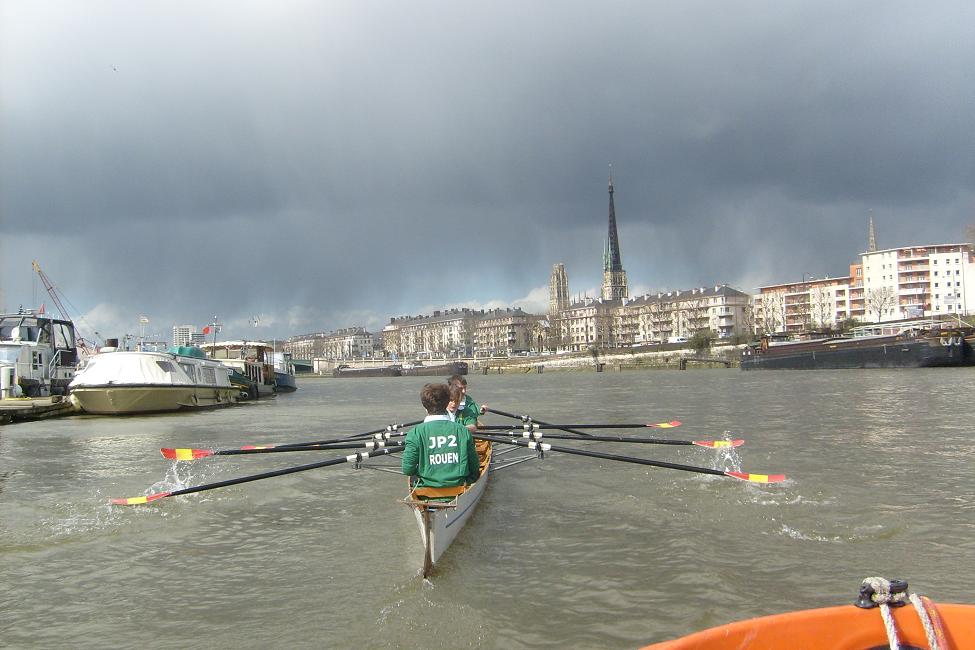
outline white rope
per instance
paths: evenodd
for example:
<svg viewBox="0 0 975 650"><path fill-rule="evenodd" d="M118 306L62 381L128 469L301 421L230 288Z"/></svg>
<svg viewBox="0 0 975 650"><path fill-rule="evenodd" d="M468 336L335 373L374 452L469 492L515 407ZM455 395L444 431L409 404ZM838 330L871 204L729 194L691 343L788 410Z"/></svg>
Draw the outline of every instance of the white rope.
<svg viewBox="0 0 975 650"><path fill-rule="evenodd" d="M887 635L890 650L900 650L900 648L895 625L893 618L890 612L890 607L886 602L882 602L879 606Z"/></svg>
<svg viewBox="0 0 975 650"><path fill-rule="evenodd" d="M890 650L900 650L895 623L890 610L891 605L905 604L909 602L913 605L921 621L930 650L942 650L938 640L939 636L935 629L930 616L921 598L914 593L908 593L905 589L896 593L891 593L891 581L881 577L870 577L863 580L862 584L870 587L873 592L870 597L871 601L879 605L887 636ZM905 588L907 583L903 583Z"/></svg>
<svg viewBox="0 0 975 650"><path fill-rule="evenodd" d="M940 650L938 639L931 620L926 608L922 600L915 593L911 593L909 597L910 601L914 606L921 621L930 650Z"/></svg>

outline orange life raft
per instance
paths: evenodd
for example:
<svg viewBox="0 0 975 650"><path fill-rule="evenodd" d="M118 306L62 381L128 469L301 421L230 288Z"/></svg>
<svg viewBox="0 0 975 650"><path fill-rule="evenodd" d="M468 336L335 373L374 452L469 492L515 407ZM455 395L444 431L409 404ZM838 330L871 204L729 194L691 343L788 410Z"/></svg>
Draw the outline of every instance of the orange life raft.
<svg viewBox="0 0 975 650"><path fill-rule="evenodd" d="M887 633L879 609L864 609L851 605L799 611L735 622L709 629L679 639L646 646L645 650L841 650L864 650L889 647ZM927 599L922 599L936 630L940 628L939 649L962 650L975 647L975 605L955 604L936 604ZM912 605L890 608L898 639L901 649L930 647L918 613Z"/></svg>

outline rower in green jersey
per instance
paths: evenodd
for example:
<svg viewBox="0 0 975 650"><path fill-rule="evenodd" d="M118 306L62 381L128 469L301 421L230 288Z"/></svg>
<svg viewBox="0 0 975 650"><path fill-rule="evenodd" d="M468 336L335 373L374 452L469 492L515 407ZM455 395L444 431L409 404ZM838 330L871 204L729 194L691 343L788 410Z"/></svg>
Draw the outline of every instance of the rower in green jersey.
<svg viewBox="0 0 975 650"><path fill-rule="evenodd" d="M428 414L423 423L415 427L407 434L402 459L402 472L414 478L413 487L451 487L473 483L478 479L480 463L472 435L467 428L456 422L452 422L447 413L447 406L450 398L448 386L441 384L426 384L421 392L421 402Z"/></svg>
<svg viewBox="0 0 975 650"><path fill-rule="evenodd" d="M488 405L479 406L473 398L467 394L467 380L461 375L452 375L448 381L448 386L461 390L461 400L457 406L456 417L456 421L467 427L472 433L476 431L479 424L478 420L479 416L485 413Z"/></svg>
<svg viewBox="0 0 975 650"><path fill-rule="evenodd" d="M487 405L479 406L471 396L467 394L467 380L461 375L454 375L449 378L448 383L452 390L459 391L460 401L457 405L455 417L455 421L465 426L473 435L479 427L478 417L486 412ZM482 464L487 461L491 443L487 441L477 440L475 443L478 456Z"/></svg>

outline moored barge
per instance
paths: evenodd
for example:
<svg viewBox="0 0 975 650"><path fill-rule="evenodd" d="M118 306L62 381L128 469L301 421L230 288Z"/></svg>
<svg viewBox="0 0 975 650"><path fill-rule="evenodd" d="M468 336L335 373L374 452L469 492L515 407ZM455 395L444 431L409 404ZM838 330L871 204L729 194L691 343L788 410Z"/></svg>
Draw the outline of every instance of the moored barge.
<svg viewBox="0 0 975 650"><path fill-rule="evenodd" d="M766 336L756 345L746 350L741 357L741 368L745 370L760 369L845 369L942 367L975 365L972 343L975 338L975 330L967 327L929 328L900 327L896 333L869 334L872 328L859 328L853 336L794 341L777 342Z"/></svg>

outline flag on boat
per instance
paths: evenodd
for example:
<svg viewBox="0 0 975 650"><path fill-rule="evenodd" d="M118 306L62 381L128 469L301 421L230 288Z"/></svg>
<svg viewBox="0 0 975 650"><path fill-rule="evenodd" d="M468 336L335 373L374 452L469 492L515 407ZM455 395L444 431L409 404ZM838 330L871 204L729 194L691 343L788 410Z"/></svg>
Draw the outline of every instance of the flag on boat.
<svg viewBox="0 0 975 650"><path fill-rule="evenodd" d="M203 328L202 333L205 335L210 333L210 328L211 327L207 326Z"/></svg>

